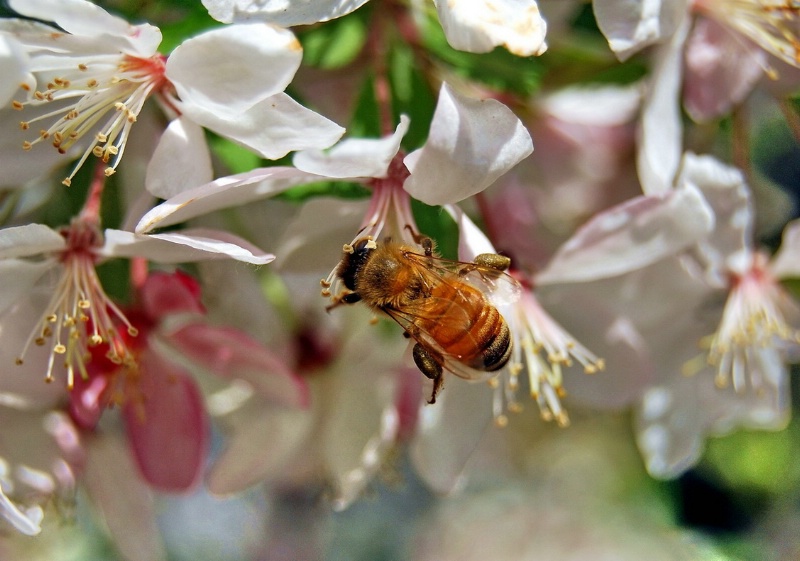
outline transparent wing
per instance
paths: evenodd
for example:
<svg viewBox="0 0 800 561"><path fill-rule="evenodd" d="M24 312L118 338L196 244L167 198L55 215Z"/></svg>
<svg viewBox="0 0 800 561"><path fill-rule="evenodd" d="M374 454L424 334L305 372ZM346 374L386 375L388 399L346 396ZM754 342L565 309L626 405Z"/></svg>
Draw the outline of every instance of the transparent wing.
<svg viewBox="0 0 800 561"><path fill-rule="evenodd" d="M521 286L519 282L507 273L498 269L473 263L446 259L434 256L426 256L420 253L409 252L405 256L430 273L439 276L439 281L447 283L456 281L468 283L485 294L493 305L504 305L514 303L519 299L521 292ZM454 274L456 278L449 278Z"/></svg>

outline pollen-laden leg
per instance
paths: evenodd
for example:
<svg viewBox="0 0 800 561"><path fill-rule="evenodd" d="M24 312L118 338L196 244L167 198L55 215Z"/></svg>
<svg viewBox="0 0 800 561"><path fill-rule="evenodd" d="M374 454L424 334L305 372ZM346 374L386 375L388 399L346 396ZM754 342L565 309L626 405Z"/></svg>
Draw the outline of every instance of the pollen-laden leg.
<svg viewBox="0 0 800 561"><path fill-rule="evenodd" d="M332 302L330 305L325 308L327 312L343 304L352 304L361 301L361 296L357 293L348 289L343 289L340 293L336 295L331 298Z"/></svg>
<svg viewBox="0 0 800 561"><path fill-rule="evenodd" d="M439 393L443 383L443 366L442 368L443 358L439 354L432 351L419 343L416 343L412 351L414 362L419 369L425 376L433 381L433 387L431 397L428 403L431 404L435 403L437 394Z"/></svg>
<svg viewBox="0 0 800 561"><path fill-rule="evenodd" d="M511 264L511 258L497 254L489 253L484 253L476 256L472 263L465 264L458 271L460 276L464 276L480 268L482 276L494 276L495 271L498 277L502 273L508 270Z"/></svg>

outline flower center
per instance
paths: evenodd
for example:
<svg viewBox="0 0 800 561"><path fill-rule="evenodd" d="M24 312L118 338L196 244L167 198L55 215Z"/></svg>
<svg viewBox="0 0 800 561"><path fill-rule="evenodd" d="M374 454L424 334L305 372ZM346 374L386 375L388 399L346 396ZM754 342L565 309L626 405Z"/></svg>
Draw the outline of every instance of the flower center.
<svg viewBox="0 0 800 561"><path fill-rule="evenodd" d="M29 130L33 123L44 122L37 138L23 143L23 150L31 150L35 144L49 141L58 152L64 154L89 134L94 135L71 172L62 182L67 185L91 154L100 159L107 165L105 172L108 177L114 173L124 151L130 131L138 116L146 99L166 84L164 56L158 54L148 58L140 58L127 55L104 55L82 62L51 79L44 90L31 91L31 87L25 83L20 86L29 94L25 102L13 101L11 106L21 111L29 107L51 105L56 108L19 123L22 130Z"/></svg>
<svg viewBox="0 0 800 561"><path fill-rule="evenodd" d="M797 312L796 307L788 295L771 275L763 268L757 260L751 270L736 279L726 302L718 331L712 337L707 362L716 368L715 382L718 387L723 388L732 385L737 392L745 391L748 384L756 391L766 382L762 378L762 368L758 357L761 353L774 350L783 342L798 343L800 335L797 330L791 328L786 320L784 312L790 310Z"/></svg>
<svg viewBox="0 0 800 561"><path fill-rule="evenodd" d="M67 387L73 389L76 372L84 378L88 377L85 365L90 358L89 348L105 342L108 346L107 358L116 364L123 364L130 354L124 340L119 334L116 327L119 321L125 325L129 334L134 337L138 332L105 293L95 271L96 249L102 245L102 235L94 226L78 220L61 232L68 244L59 256L61 271L58 281L43 316L29 337L17 362L21 365L31 341L40 346L51 345L45 379L50 383L53 379L53 369L59 357L63 358L68 377Z"/></svg>
<svg viewBox="0 0 800 561"><path fill-rule="evenodd" d="M519 387L519 376L526 371L531 398L537 403L543 419L547 421L555 420L559 426L568 426L569 418L559 399L567 395L563 387L563 368L570 367L577 361L582 367L585 373L592 374L605 369L605 362L579 343L556 322L540 305L530 290L526 288L514 310L505 315L509 320L513 341L512 353L506 376L502 381L497 377L489 381L495 389L494 410L495 423L503 427L508 421L504 411L518 412L522 407L515 397Z"/></svg>

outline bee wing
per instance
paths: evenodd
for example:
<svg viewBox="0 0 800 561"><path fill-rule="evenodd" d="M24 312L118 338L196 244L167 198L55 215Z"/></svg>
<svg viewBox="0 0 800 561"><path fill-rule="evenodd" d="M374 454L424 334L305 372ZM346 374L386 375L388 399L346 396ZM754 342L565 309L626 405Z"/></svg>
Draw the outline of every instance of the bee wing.
<svg viewBox="0 0 800 561"><path fill-rule="evenodd" d="M439 276L441 282L448 282L446 278L455 274L458 281L467 282L485 294L493 305L501 305L512 304L519 299L522 289L520 283L506 272L479 264L448 259L416 253L411 253L406 256L430 273Z"/></svg>
<svg viewBox="0 0 800 561"><path fill-rule="evenodd" d="M410 337L427 349L433 351L433 355L442 357L441 367L457 376L468 380L479 381L487 380L495 376L498 372L490 372L473 369L462 363L457 356L446 351L431 334L423 327L431 320L436 320L437 330L454 331L462 332L464 337L474 338L468 330L470 317L467 311L458 306L451 304L447 315L429 313L426 307L419 305L408 306L401 310L392 308L384 309L385 313L400 325Z"/></svg>

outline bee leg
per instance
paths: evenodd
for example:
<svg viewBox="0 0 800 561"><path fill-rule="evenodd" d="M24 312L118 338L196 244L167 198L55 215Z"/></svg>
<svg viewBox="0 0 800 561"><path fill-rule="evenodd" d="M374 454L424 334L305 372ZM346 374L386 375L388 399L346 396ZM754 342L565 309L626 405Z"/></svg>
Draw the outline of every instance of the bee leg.
<svg viewBox="0 0 800 561"><path fill-rule="evenodd" d="M443 383L443 373L442 362L443 360L441 356L431 351L419 343L414 346L412 353L414 361L419 370L428 378L433 380L433 388L429 404L435 403L436 397Z"/></svg>
<svg viewBox="0 0 800 561"><path fill-rule="evenodd" d="M357 302L361 300L361 296L357 293L352 291L347 290L341 292L332 298L332 304L326 307L326 312L330 312L330 310L339 306L343 304L352 304Z"/></svg>
<svg viewBox="0 0 800 561"><path fill-rule="evenodd" d="M511 266L511 260L509 257L491 253L484 253L476 256L473 261L475 264L502 272L506 271Z"/></svg>
<svg viewBox="0 0 800 561"><path fill-rule="evenodd" d="M419 233L415 232L410 225L406 224L405 228L409 231L415 242L423 248L426 257L433 257L434 244L433 240L429 237Z"/></svg>

